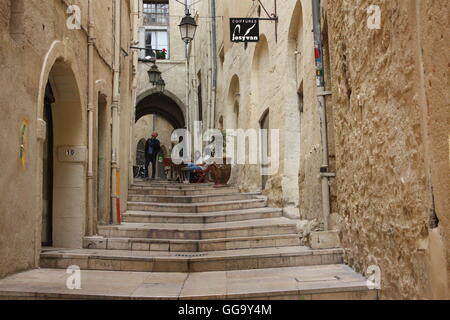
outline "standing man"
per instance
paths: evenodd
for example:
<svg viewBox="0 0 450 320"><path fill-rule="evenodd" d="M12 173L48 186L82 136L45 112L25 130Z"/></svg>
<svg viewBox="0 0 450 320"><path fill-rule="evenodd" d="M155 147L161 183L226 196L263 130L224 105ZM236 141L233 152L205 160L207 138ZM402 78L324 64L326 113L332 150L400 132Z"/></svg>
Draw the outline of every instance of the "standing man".
<svg viewBox="0 0 450 320"><path fill-rule="evenodd" d="M145 156L146 162L145 166L146 170L146 178L150 177L149 176L149 165L151 161L152 167L152 179L155 179L156 167L156 161L157 156L160 151L160 141L156 138L158 137L158 133L157 132L153 132L151 138L147 140L145 147Z"/></svg>

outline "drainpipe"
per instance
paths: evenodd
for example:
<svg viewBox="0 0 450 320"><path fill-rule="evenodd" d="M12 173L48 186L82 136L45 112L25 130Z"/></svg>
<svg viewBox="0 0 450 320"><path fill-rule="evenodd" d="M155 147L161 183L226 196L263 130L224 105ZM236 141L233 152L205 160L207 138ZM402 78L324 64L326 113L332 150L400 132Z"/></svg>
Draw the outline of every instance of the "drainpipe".
<svg viewBox="0 0 450 320"><path fill-rule="evenodd" d="M217 36L216 13L216 0L211 0L211 22L212 30L211 47L212 55L211 53L212 61L212 97L211 118L211 127L215 129L215 117L217 90Z"/></svg>
<svg viewBox="0 0 450 320"><path fill-rule="evenodd" d="M322 187L322 201L324 225L325 231L329 230L329 226L328 219L330 215L330 197L329 178L335 175L328 172L329 164L327 128L326 105L325 96L332 93L325 91L324 65L323 56L323 51L321 35L320 3L320 0L312 0L313 16L314 45L316 69L316 79L318 103L320 119L322 150L322 162L320 170L321 183Z"/></svg>
<svg viewBox="0 0 450 320"><path fill-rule="evenodd" d="M87 215L88 219L87 224L87 235L92 236L94 233L95 226L94 207L94 172L93 165L94 161L93 157L94 151L94 98L94 69L93 65L94 43L95 39L94 34L94 20L93 15L92 0L88 0L88 5L88 107L87 105L88 113L88 155L87 192Z"/></svg>
<svg viewBox="0 0 450 320"><path fill-rule="evenodd" d="M209 40L208 53L209 61L207 73L207 102L208 104L206 118L205 117L206 125L203 127L208 129L212 127L212 103L213 81L213 61L214 59L212 55L213 50L212 45L212 23L209 23L207 27L207 31L209 35ZM212 17L211 6L211 0L208 3L208 16Z"/></svg>
<svg viewBox="0 0 450 320"><path fill-rule="evenodd" d="M190 118L189 98L189 64L188 49L188 45L189 44L185 43L185 83L186 81L185 90L185 103L186 107L185 116L185 126L187 130L190 130L190 126L189 122L191 117Z"/></svg>
<svg viewBox="0 0 450 320"><path fill-rule="evenodd" d="M111 189L111 198L112 218L113 224L120 224L120 181L119 134L119 122L120 92L119 88L120 74L120 7L120 0L115 0L114 5L114 56L113 79L113 85L112 114L112 152L111 175L111 180L112 184Z"/></svg>
<svg viewBox="0 0 450 320"><path fill-rule="evenodd" d="M136 147L134 143L135 127L135 121L136 107L138 80L136 75L138 66L138 61L139 51L133 50L133 68L132 89L131 106L133 111L131 115L130 124L131 131L130 136L129 165L129 172L133 172L133 166L135 158L135 153ZM132 22L133 28L133 44L139 44L139 37L138 30L140 25L140 9L139 0L133 0L132 4L133 4L132 14L133 18ZM128 183L130 185L133 183L134 179L133 175L129 174L129 178Z"/></svg>

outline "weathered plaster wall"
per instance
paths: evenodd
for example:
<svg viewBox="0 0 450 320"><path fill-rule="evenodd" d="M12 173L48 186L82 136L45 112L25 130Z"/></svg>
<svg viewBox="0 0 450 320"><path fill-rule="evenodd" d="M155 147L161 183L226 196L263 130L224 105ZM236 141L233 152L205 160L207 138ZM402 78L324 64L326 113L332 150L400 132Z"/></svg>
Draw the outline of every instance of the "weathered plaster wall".
<svg viewBox="0 0 450 320"><path fill-rule="evenodd" d="M64 130L64 123L57 123L55 143L75 141L82 146L87 145L87 18L87 1L70 1L81 8L82 30L69 30L66 26L68 2L59 0L49 1L27 0L22 13L15 18L20 18L20 34L11 33L11 22L10 5L14 0L0 0L0 84L1 88L0 103L3 114L0 120L0 136L3 142L0 148L0 157L3 167L3 172L0 176L0 191L2 195L0 206L2 213L0 220L0 277L15 272L38 266L41 246L42 180L43 137L45 137L45 124L37 119L42 117L42 96L51 69L56 59L60 59L70 72L51 75L59 92L55 93L57 97L62 95L66 89L78 88L78 92L71 92L79 97L78 113L81 120L70 119L76 123L70 123ZM109 108L112 94L112 9L111 2L96 1L94 11L96 39L102 39L97 42L94 52L94 81L99 81L96 89L105 95L106 104L105 108ZM77 194L70 199L80 199L78 208L81 219L86 220L85 196L77 197L86 193L86 163L80 163L78 174L55 177L55 184L82 181ZM29 125L26 132L26 155L25 168L21 167L19 158L20 142L20 126L24 119ZM125 114L130 106L130 90L126 87L129 74L124 70L122 81L122 109ZM127 0L122 2L122 20L126 31L131 29L126 24L130 16ZM69 132L71 127L83 128L84 134L71 136ZM123 47L127 47L129 34L124 32ZM56 223L54 233L64 233ZM81 244L81 239L74 239L72 245ZM70 78L70 73L75 80L68 83L63 82ZM60 199L63 205L54 209L63 209L64 199ZM127 130L123 130L123 135L128 136ZM76 100L66 103L65 108ZM123 68L131 70L130 64ZM124 65L130 62L124 59ZM94 99L96 108L97 95ZM58 72L65 71L60 68Z"/></svg>
<svg viewBox="0 0 450 320"><path fill-rule="evenodd" d="M382 275L381 298L422 298L445 297L448 286L445 246L448 254L449 212L448 201L449 189L448 148L447 143L449 112L448 72L449 62L449 29L448 24L449 2L437 1L327 1L333 97L337 177L337 197L342 243L346 251L346 261L358 271L365 272L369 265L379 265ZM367 7L372 4L380 5L382 15L381 30L367 29ZM434 207L441 222L438 228L429 224Z"/></svg>

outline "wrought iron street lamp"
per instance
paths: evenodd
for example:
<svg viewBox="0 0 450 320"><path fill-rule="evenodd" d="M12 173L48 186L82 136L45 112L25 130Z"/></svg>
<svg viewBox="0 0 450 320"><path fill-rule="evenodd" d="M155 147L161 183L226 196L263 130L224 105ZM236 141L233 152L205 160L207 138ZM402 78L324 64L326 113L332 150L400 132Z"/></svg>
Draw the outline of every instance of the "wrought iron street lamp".
<svg viewBox="0 0 450 320"><path fill-rule="evenodd" d="M161 77L156 83L156 87L157 91L162 93L163 91L164 93L165 87L165 82Z"/></svg>
<svg viewBox="0 0 450 320"><path fill-rule="evenodd" d="M195 20L191 15L188 9L186 9L186 13L184 17L182 19L179 25L182 40L187 44L191 42L194 39L197 27Z"/></svg>
<svg viewBox="0 0 450 320"><path fill-rule="evenodd" d="M153 84L154 85L158 84L157 83L161 78L161 73L158 68L155 62L151 67L148 72L149 80L149 82Z"/></svg>

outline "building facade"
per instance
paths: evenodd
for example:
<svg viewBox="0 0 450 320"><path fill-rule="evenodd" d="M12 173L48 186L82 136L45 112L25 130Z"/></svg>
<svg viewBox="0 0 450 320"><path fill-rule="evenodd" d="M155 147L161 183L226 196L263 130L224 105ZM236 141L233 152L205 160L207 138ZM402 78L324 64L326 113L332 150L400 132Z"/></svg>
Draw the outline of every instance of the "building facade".
<svg viewBox="0 0 450 320"><path fill-rule="evenodd" d="M110 223L117 220L117 211L126 210L127 188L120 188L120 180L125 186L128 178L129 149L119 147L129 144L131 112L135 103L137 85L134 79L137 69L137 55L129 47L137 40L138 12L138 1L68 1L0 0L0 26L1 104L4 115L1 119L1 136L3 141L0 153L4 172L0 179L2 216L0 226L0 276L39 266L39 257L42 246L81 248L83 236L96 234L96 225Z"/></svg>
<svg viewBox="0 0 450 320"><path fill-rule="evenodd" d="M371 266L379 266L382 276L382 298L448 298L449 252L449 139L448 44L449 28L444 23L449 8L447 1L358 1L321 1L321 25L325 79L329 174L330 198L330 214L327 219L328 229L339 230L340 241L346 252L346 262L360 272L367 273ZM204 126L225 129L279 129L280 166L276 173L267 177L261 176L260 165L235 165L232 180L244 191L263 190L272 205L283 208L284 216L299 220L298 229L306 244L310 241L309 232L326 229L323 208L329 204L324 201L321 184L321 160L324 153L316 81L312 2L296 0L279 2L269 1L205 1L193 4L192 8L199 25L196 37L191 46L189 61L191 119L203 120ZM234 43L230 41L229 18L253 17L268 18L276 12L279 21L260 21L260 40L256 43ZM217 27L217 40L210 34ZM216 16L210 16L215 6Z"/></svg>
<svg viewBox="0 0 450 320"><path fill-rule="evenodd" d="M173 129L183 128L220 129L233 141L248 141L244 151L267 151L270 163L250 162L250 153L245 164L233 164L230 182L242 192L261 192L267 197L269 206L282 209L282 216L294 220L302 245L314 246L318 237L328 237L328 248L343 247L346 264L368 277L376 270L381 277L380 299L448 299L450 270L450 177L449 34L448 15L450 4L446 0L398 1L305 0L261 1L221 0L187 1L188 9L198 26L194 40L187 46L182 42L178 26L186 8L178 0L50 0L0 0L0 68L1 108L4 113L0 120L2 173L0 177L1 206L0 229L0 278L19 271L38 267L41 247L82 248L84 236L95 236L99 225L118 224L127 207L128 189L134 181L133 167L142 164L143 145L153 131L159 131L165 157L171 154ZM237 43L231 41L230 18L259 18L259 42ZM155 63L165 82L164 90L149 82L148 72ZM323 50L318 50L313 31L319 24ZM324 72L325 88L318 86L317 71ZM321 23L315 25L313 15L317 3ZM323 69L317 67L318 58L322 58ZM268 146L260 144L267 137ZM276 140L268 139L273 132Z"/></svg>

